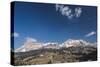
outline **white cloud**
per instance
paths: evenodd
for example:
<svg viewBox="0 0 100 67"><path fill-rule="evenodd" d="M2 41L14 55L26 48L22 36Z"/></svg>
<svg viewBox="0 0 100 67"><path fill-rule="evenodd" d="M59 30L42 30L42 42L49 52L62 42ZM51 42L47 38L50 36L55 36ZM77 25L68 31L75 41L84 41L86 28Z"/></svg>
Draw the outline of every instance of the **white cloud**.
<svg viewBox="0 0 100 67"><path fill-rule="evenodd" d="M71 19L75 16L72 14L68 16L68 19Z"/></svg>
<svg viewBox="0 0 100 67"><path fill-rule="evenodd" d="M89 37L95 35L97 33L93 31L89 33L84 37Z"/></svg>
<svg viewBox="0 0 100 67"><path fill-rule="evenodd" d="M64 15L68 17L70 19L72 19L74 15L72 13L72 9L71 9L67 6L63 8L62 9L62 15Z"/></svg>
<svg viewBox="0 0 100 67"><path fill-rule="evenodd" d="M80 16L82 12L82 8L78 7L76 8L75 9L75 15L77 18L80 17Z"/></svg>
<svg viewBox="0 0 100 67"><path fill-rule="evenodd" d="M27 37L26 40L27 43L33 42L37 42L37 40L33 38L29 37Z"/></svg>
<svg viewBox="0 0 100 67"><path fill-rule="evenodd" d="M82 8L78 7L77 7L73 9L68 6L67 6L56 4L56 11L60 11L60 12L64 17L65 15L68 19L72 19L74 17L79 18L82 12Z"/></svg>
<svg viewBox="0 0 100 67"><path fill-rule="evenodd" d="M56 10L57 12L60 6L57 4L55 6L56 8Z"/></svg>
<svg viewBox="0 0 100 67"><path fill-rule="evenodd" d="M62 10L64 7L64 5L62 5L56 4L56 11L58 11L62 12Z"/></svg>
<svg viewBox="0 0 100 67"><path fill-rule="evenodd" d="M68 6L64 7L63 7L61 11L62 15L68 16L69 14L70 16L71 11Z"/></svg>
<svg viewBox="0 0 100 67"><path fill-rule="evenodd" d="M15 32L11 35L14 37L19 37L19 33Z"/></svg>

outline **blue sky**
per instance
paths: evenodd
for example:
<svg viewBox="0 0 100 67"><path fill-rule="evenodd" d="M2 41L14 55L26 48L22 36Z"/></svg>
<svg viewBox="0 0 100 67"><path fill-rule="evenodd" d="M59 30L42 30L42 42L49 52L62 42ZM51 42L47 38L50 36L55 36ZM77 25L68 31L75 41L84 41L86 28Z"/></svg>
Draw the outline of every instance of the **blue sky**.
<svg viewBox="0 0 100 67"><path fill-rule="evenodd" d="M93 42L96 42L97 40L97 8L94 6L88 6L72 5L64 5L58 4L60 5L52 4L46 4L38 3L22 2L15 2L14 7L14 47L17 48L24 44L26 38L29 37L36 39L40 42L55 42L62 43L67 40L70 39L81 39ZM64 13L63 10L64 10L63 8L69 9ZM63 7L62 9L60 8Z"/></svg>

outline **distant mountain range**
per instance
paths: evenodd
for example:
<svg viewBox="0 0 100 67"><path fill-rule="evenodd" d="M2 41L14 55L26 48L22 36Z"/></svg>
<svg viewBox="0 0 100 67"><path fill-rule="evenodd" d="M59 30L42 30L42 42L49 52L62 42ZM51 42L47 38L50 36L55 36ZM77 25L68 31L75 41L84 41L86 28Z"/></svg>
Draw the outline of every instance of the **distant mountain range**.
<svg viewBox="0 0 100 67"><path fill-rule="evenodd" d="M48 48L53 49L58 49L63 48L76 47L80 46L83 47L87 47L88 46L93 47L97 47L97 43L91 43L81 39L77 40L70 39L61 44L59 44L56 42L40 43L36 41L30 40L32 41L27 41L20 47L15 50L15 52L25 52L33 50L46 49L50 49Z"/></svg>
<svg viewBox="0 0 100 67"><path fill-rule="evenodd" d="M76 62L91 61L96 61L97 59L97 43L92 43L81 39L77 40L70 39L60 44L56 42L41 43L33 39L30 39L29 37L29 39L25 41L25 42L22 46L18 48L14 51L12 51L12 59L14 59L14 61L12 63L15 65L24 65L39 64L46 64L59 63L72 62Z"/></svg>

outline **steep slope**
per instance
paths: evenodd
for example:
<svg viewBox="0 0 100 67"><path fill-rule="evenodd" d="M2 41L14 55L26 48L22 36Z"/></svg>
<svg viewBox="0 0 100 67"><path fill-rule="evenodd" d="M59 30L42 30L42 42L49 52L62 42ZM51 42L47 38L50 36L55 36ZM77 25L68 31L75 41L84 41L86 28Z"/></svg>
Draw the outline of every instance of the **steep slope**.
<svg viewBox="0 0 100 67"><path fill-rule="evenodd" d="M14 51L17 52L24 52L32 50L36 50L42 48L43 47L41 43L39 43L36 41L30 38L26 40L24 44L25 45L23 45L19 48Z"/></svg>

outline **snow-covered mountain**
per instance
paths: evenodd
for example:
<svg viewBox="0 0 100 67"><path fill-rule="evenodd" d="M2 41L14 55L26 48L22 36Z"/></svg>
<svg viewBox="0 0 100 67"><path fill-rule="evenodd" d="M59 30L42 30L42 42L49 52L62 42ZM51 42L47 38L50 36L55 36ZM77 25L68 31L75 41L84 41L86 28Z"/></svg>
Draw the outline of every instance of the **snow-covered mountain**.
<svg viewBox="0 0 100 67"><path fill-rule="evenodd" d="M27 38L26 42L19 48L14 51L17 52L24 52L32 50L36 50L42 48L43 47L41 43L37 42L37 41L30 38Z"/></svg>
<svg viewBox="0 0 100 67"><path fill-rule="evenodd" d="M90 46L97 47L97 43L91 43L81 39L77 40L70 39L61 44L56 43L58 42L53 42L41 43L37 42L37 41L30 38L28 39L27 39L25 43L19 48L14 51L17 52L24 52L32 50L36 50L44 48L43 49L47 48L46 49L52 48L50 49L59 49L63 47L68 48L68 47L72 47L83 46L83 47Z"/></svg>
<svg viewBox="0 0 100 67"><path fill-rule="evenodd" d="M81 46L85 47L86 46L91 46L96 47L98 45L95 43L91 43L81 39L77 40L70 39L61 44L62 47L66 47L66 48L74 46L73 47Z"/></svg>
<svg viewBox="0 0 100 67"><path fill-rule="evenodd" d="M48 48L55 49L59 49L59 44L56 42L50 42L42 44L44 45L44 48Z"/></svg>
<svg viewBox="0 0 100 67"><path fill-rule="evenodd" d="M24 45L23 45L19 48L14 51L17 52L24 52L32 50L36 50L44 48L49 49L49 48L54 49L59 49L59 47L58 43L49 42L47 43L42 43L30 41L31 42L25 42Z"/></svg>
<svg viewBox="0 0 100 67"><path fill-rule="evenodd" d="M33 42L29 43L26 43L22 46L14 51L17 52L24 52L32 50L34 50L42 48L42 47L41 43Z"/></svg>

